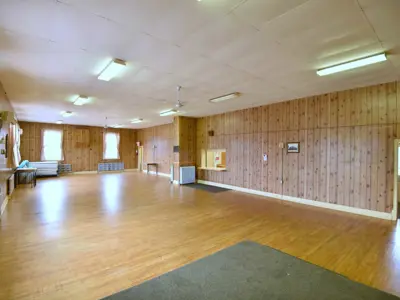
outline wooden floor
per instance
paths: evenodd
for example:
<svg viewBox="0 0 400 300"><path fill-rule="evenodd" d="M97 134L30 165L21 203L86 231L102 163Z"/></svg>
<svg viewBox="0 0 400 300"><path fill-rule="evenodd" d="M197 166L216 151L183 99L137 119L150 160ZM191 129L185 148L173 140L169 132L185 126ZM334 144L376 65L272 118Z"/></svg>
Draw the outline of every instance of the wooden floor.
<svg viewBox="0 0 400 300"><path fill-rule="evenodd" d="M352 279L400 296L400 233L397 226L392 222L289 203L231 191L215 194L170 184L167 178L130 172L121 174L76 175L39 181L36 188L22 187L17 189L1 220L0 241L0 299L98 299L174 269L244 240L252 240L278 249L344 275Z"/></svg>

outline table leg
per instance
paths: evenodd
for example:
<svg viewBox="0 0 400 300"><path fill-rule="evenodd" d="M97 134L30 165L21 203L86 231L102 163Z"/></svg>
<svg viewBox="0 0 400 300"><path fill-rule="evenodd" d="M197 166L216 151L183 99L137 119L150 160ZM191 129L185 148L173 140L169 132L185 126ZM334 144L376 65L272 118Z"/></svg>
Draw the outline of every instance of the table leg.
<svg viewBox="0 0 400 300"><path fill-rule="evenodd" d="M149 165L147 165L147 175L149 172Z"/></svg>
<svg viewBox="0 0 400 300"><path fill-rule="evenodd" d="M158 175L158 165L154 166L156 167L156 175Z"/></svg>

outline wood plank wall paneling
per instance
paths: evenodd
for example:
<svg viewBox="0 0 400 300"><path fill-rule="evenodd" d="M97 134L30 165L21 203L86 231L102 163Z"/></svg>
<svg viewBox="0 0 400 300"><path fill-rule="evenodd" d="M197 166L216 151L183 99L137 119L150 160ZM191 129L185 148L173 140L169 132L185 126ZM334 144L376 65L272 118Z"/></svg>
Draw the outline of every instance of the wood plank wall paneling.
<svg viewBox="0 0 400 300"><path fill-rule="evenodd" d="M179 117L179 149L180 147L179 156L179 162L180 166L192 166L196 164L196 119L187 117ZM216 129L220 131L219 124L215 124L217 125Z"/></svg>
<svg viewBox="0 0 400 300"><path fill-rule="evenodd" d="M171 164L174 164L174 179L179 180L179 166L191 166L196 165L196 158L201 162L201 157L196 156L197 148L196 143L197 131L196 133L197 123L197 119L193 118L178 116L180 117L175 117L173 123L142 129L138 131L138 140L144 145L144 164L151 162L157 162L159 165L159 172L169 174ZM173 146L179 146L179 153L173 153Z"/></svg>
<svg viewBox="0 0 400 300"><path fill-rule="evenodd" d="M147 163L156 162L159 164L159 172L167 174L171 173L170 172L170 166L173 162L174 131L173 123L170 124L162 125L138 130L138 141L140 141L143 146L143 162L145 167Z"/></svg>
<svg viewBox="0 0 400 300"><path fill-rule="evenodd" d="M227 113L197 119L197 153L201 153L201 149L227 148L227 172L202 171L197 174L200 179L278 194L384 212L391 212L393 201L394 156L393 151L394 139L400 138L400 83L394 82L337 92ZM295 142L300 141L300 154L293 154L279 148L279 143ZM268 153L268 161L263 162L263 153ZM213 129L215 134L212 138L206 133ZM201 164L201 156L197 155L197 166Z"/></svg>
<svg viewBox="0 0 400 300"><path fill-rule="evenodd" d="M21 135L21 156L23 160L36 161L40 161L41 143L42 129L63 129L64 155L64 163L72 164L72 170L76 172L81 171L96 171L98 163L103 162L103 140L104 128L87 126L50 124L46 123L22 122L18 122L23 130L23 135ZM120 161L124 163L126 169L133 169L137 168L136 144L137 136L137 131L132 129L107 129L120 133Z"/></svg>

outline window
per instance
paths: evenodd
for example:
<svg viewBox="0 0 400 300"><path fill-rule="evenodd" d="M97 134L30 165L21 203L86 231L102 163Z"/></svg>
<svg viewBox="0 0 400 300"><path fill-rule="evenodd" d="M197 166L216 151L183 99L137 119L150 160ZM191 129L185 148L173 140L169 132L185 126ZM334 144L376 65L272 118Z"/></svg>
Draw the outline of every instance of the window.
<svg viewBox="0 0 400 300"><path fill-rule="evenodd" d="M201 152L201 168L208 169L221 169L221 170L226 168L226 150L224 149L210 149L204 150L204 148Z"/></svg>
<svg viewBox="0 0 400 300"><path fill-rule="evenodd" d="M63 141L63 131L61 130L45 130L43 131L42 148L42 158L40 158L44 161L59 161L63 160L62 139Z"/></svg>
<svg viewBox="0 0 400 300"><path fill-rule="evenodd" d="M110 132L106 132L104 136L104 146L103 159L119 159L119 133Z"/></svg>

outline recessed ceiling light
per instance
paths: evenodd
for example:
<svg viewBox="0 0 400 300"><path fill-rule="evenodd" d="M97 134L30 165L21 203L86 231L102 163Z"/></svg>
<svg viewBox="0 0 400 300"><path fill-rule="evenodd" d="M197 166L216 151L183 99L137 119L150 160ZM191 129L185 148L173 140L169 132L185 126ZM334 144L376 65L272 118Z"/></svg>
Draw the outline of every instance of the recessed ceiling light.
<svg viewBox="0 0 400 300"><path fill-rule="evenodd" d="M386 55L387 54L383 53L381 54L380 54L355 60L330 67L318 70L317 73L319 76L323 76L331 74L361 67L380 62L385 61L387 60Z"/></svg>
<svg viewBox="0 0 400 300"><path fill-rule="evenodd" d="M214 102L215 103L225 101L241 96L241 93L237 92L229 94L214 98L209 100L210 102Z"/></svg>
<svg viewBox="0 0 400 300"><path fill-rule="evenodd" d="M63 111L65 112L61 112L61 115L65 117L69 117L73 115L73 112L69 111Z"/></svg>
<svg viewBox="0 0 400 300"><path fill-rule="evenodd" d="M131 121L132 124L139 123L143 122L143 119L135 119Z"/></svg>
<svg viewBox="0 0 400 300"><path fill-rule="evenodd" d="M58 120L57 122L56 120L56 124L62 124L64 122L62 120Z"/></svg>
<svg viewBox="0 0 400 300"><path fill-rule="evenodd" d="M73 103L74 105L81 106L85 104L89 101L89 98L86 96L78 96L78 97Z"/></svg>
<svg viewBox="0 0 400 300"><path fill-rule="evenodd" d="M109 81L121 72L126 66L126 62L122 60L118 59L114 59L109 63L99 75L98 78L99 80L108 81Z"/></svg>
<svg viewBox="0 0 400 300"><path fill-rule="evenodd" d="M121 124L117 124L110 127L116 128L120 128L124 126Z"/></svg>
<svg viewBox="0 0 400 300"><path fill-rule="evenodd" d="M172 109L170 110L164 111L160 113L160 116L165 116L172 115L178 113L178 110L174 109Z"/></svg>

